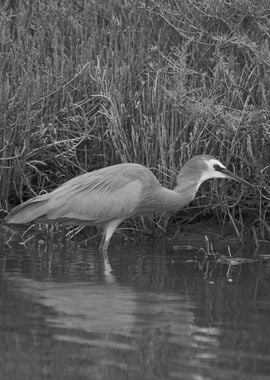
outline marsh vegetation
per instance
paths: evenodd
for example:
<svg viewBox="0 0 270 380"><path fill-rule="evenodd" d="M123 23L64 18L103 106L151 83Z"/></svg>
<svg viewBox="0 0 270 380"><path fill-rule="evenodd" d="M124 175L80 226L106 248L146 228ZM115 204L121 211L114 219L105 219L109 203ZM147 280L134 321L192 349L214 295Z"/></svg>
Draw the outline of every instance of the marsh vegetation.
<svg viewBox="0 0 270 380"><path fill-rule="evenodd" d="M270 152L270 120L269 116L270 84L269 65L270 10L268 1L249 0L225 1L206 0L198 1L120 0L66 1L47 1L1 0L0 85L0 176L0 200L3 211L45 190L49 191L77 174L121 162L137 162L150 167L165 186L172 187L179 167L194 155L203 153L215 155L231 170L254 184L254 190L241 188L237 183L219 181L204 184L203 189L191 206L198 216L215 216L221 223L229 221L241 236L245 224L253 227L253 232L261 239L266 239L270 229L268 224L270 191L268 187ZM167 219L148 219L143 223L164 228Z"/></svg>

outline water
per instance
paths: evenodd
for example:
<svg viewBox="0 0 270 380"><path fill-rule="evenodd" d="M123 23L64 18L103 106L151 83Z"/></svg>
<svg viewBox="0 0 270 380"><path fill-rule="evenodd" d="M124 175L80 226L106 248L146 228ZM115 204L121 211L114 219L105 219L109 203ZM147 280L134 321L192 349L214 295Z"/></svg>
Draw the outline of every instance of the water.
<svg viewBox="0 0 270 380"><path fill-rule="evenodd" d="M161 242L112 244L106 262L94 246L81 246L74 241L70 243L48 235L45 241L37 237L25 247L15 240L8 245L1 240L0 253L0 380L62 379L123 380L181 379L185 380L254 379L270 379L270 261L267 254L252 262L239 261L233 265L224 262L203 264L201 253L185 250L173 250L172 245Z"/></svg>

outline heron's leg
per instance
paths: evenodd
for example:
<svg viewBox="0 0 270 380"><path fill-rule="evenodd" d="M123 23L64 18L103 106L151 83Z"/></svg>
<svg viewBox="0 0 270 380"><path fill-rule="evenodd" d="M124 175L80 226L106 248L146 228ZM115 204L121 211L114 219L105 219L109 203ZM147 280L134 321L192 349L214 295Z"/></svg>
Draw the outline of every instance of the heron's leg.
<svg viewBox="0 0 270 380"><path fill-rule="evenodd" d="M106 252L108 248L109 242L109 240L106 240L106 234L104 231L102 237L99 247L99 250L103 252Z"/></svg>
<svg viewBox="0 0 270 380"><path fill-rule="evenodd" d="M122 221L124 219L115 219L111 221L104 224L103 227L103 236L100 245L99 249L103 252L106 252L108 249L109 244L112 236L118 226Z"/></svg>
<svg viewBox="0 0 270 380"><path fill-rule="evenodd" d="M115 281L114 277L112 273L112 269L111 265L109 261L107 249L108 249L109 241L106 241L105 239L106 235L104 232L101 243L99 248L101 253L101 263L103 271L105 281L110 283Z"/></svg>

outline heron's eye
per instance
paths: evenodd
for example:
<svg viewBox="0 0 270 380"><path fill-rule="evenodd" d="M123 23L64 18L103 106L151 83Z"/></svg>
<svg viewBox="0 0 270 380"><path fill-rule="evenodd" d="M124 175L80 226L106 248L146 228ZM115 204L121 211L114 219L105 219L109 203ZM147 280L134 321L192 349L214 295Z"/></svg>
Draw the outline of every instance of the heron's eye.
<svg viewBox="0 0 270 380"><path fill-rule="evenodd" d="M215 170L220 172L224 171L224 168L217 164L214 164L213 167Z"/></svg>

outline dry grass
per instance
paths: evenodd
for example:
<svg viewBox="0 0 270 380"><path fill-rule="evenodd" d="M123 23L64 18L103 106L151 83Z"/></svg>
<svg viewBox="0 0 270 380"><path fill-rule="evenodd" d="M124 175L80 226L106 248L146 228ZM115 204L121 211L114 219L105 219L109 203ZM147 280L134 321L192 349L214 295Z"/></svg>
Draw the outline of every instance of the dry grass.
<svg viewBox="0 0 270 380"><path fill-rule="evenodd" d="M269 91L270 79L269 73L270 59L269 45L270 27L268 22L270 11L267 1L241 0L230 2L209 0L199 1L163 1L103 0L87 2L54 1L36 2L2 0L0 60L0 139L1 143L0 170L0 199L3 210L44 190L50 190L72 176L118 162L139 162L152 168L161 182L170 188L174 183L174 175L181 165L192 156L203 153L213 154L238 174L256 184L257 189L248 192L232 181L221 187L220 182L206 184L194 204L201 214L214 214L222 222L230 220L241 237L244 221L255 221L261 237L266 238L269 213L269 190L266 186L269 177L270 147ZM166 228L166 217L155 223L162 228Z"/></svg>

